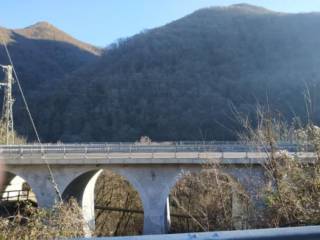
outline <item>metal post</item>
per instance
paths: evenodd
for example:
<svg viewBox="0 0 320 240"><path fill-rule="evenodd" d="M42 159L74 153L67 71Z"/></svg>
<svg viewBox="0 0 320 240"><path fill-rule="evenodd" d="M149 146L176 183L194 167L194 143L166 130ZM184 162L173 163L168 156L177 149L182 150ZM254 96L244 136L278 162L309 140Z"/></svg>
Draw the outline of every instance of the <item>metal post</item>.
<svg viewBox="0 0 320 240"><path fill-rule="evenodd" d="M0 119L2 129L1 130L6 137L6 144L14 144L14 132L13 111L13 105L15 100L14 99L12 95L12 85L14 84L13 71L13 67L10 65L6 66L0 65L5 73L5 77L4 82L0 82L0 87L4 87L4 95L2 112L1 121Z"/></svg>
<svg viewBox="0 0 320 240"><path fill-rule="evenodd" d="M132 156L132 145L130 145L129 150L129 157L131 160Z"/></svg>

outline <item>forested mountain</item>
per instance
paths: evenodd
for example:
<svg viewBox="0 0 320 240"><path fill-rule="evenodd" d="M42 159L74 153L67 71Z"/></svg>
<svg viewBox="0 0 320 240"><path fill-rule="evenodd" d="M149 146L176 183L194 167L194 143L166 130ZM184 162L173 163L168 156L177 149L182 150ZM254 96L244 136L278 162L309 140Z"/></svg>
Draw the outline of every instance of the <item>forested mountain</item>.
<svg viewBox="0 0 320 240"><path fill-rule="evenodd" d="M10 52L23 88L30 103L30 107L35 116L41 116L43 109L38 109L37 102L40 96L46 96L50 91L50 87L46 93L42 91L43 86L53 86L66 75L91 62L95 61L101 55L101 50L95 47L77 40L46 22L41 22L23 29L18 29L12 30L0 27L0 64L4 65L9 64L8 58L3 45L4 40ZM23 105L21 101L21 97L17 90L17 83L14 87L16 102L14 106L15 113L14 115L16 126L21 134L31 135L28 137L34 137L30 132L30 125ZM3 73L0 73L0 78L3 79ZM1 99L3 93L1 90Z"/></svg>
<svg viewBox="0 0 320 240"><path fill-rule="evenodd" d="M29 27L22 29L11 30L0 27L0 36L7 44L17 69L21 75L21 79L25 82L26 88L30 87L34 88L38 84L42 84L55 78L60 78L66 74L71 72L96 58L100 54L101 50L90 45L81 42L75 39L46 22L39 22ZM2 46L2 41L0 41L0 64L8 64L8 59Z"/></svg>
<svg viewBox="0 0 320 240"><path fill-rule="evenodd" d="M107 48L104 54L97 61L78 70L62 79L55 85L47 84L36 99L36 122L40 128L40 133L46 141L133 141L146 134L153 140L226 140L234 139L238 125L232 112L232 108L253 116L257 104L267 104L275 111L279 111L289 120L296 115L305 118L306 114L304 96L307 85L309 87L314 103L318 101L320 67L320 13L302 14L290 14L278 13L250 5L241 4L220 8L208 8L197 11L183 18L158 28L146 31L118 42ZM315 103L310 113L317 122L320 118L320 108Z"/></svg>

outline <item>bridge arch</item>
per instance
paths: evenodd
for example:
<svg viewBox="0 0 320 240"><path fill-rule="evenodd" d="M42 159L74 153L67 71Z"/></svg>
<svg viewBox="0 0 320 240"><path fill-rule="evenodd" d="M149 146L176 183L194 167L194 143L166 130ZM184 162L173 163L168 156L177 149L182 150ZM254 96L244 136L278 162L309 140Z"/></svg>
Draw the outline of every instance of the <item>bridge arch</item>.
<svg viewBox="0 0 320 240"><path fill-rule="evenodd" d="M22 177L12 171L9 171L5 169L4 174L4 180L1 189L1 195L2 201L14 202L15 201L27 201L27 200L32 202L32 204L37 205L37 197L29 183Z"/></svg>
<svg viewBox="0 0 320 240"><path fill-rule="evenodd" d="M73 174L72 178L69 177L67 183L65 183L62 193L62 198L65 202L72 197L76 199L82 208L84 220L88 224L85 227L85 231L88 236L96 230L94 229L101 230L101 225L96 225L101 222L101 218L106 217L103 211L107 211L110 213L117 212L135 214L139 214L141 221L140 226L137 227L142 230L134 232L130 232L130 234L138 234L142 232L143 220L143 210L139 193L136 190L135 186L121 171L122 167L109 167L102 169L98 167L91 168L83 169L79 172ZM101 196L102 193L108 194L104 186L110 186L113 184L118 184L124 192L135 193L135 198L139 201L141 208L127 209L127 206L118 206L122 201L120 194L115 193L115 190L112 194L117 196L118 205L114 203L114 197L113 195L109 206L104 205ZM113 231L111 228L111 231L101 231L100 235L125 235L125 233L118 231ZM113 219L107 218L108 220L119 223L116 227L121 225L119 220L117 214L113 214L114 218ZM95 204L99 203L99 209L96 209ZM123 214L119 217L126 219ZM112 228L112 223L111 223L107 226ZM101 184L105 180L105 185ZM70 169L69 173L74 171ZM126 224L130 224L129 220ZM122 188L126 185L125 189ZM96 220L98 220L97 224L96 224Z"/></svg>
<svg viewBox="0 0 320 240"><path fill-rule="evenodd" d="M235 176L230 174L222 168L214 165L210 166L205 166L201 168L184 168L177 177L175 182L171 189L168 201L168 211L167 216L169 220L170 232L191 232L217 230L238 229L242 229L247 227L246 217L249 198L245 189ZM215 212L210 211L215 208Z"/></svg>
<svg viewBox="0 0 320 240"><path fill-rule="evenodd" d="M140 194L130 179L120 170L125 168L124 167L118 166L106 167L103 172L98 178L95 191L96 215L96 228L98 236L114 236L137 235L142 234L143 228L144 211L142 201Z"/></svg>
<svg viewBox="0 0 320 240"><path fill-rule="evenodd" d="M68 200L72 197L76 199L81 207L83 216L86 223L85 230L87 236L91 235L95 228L94 199L94 189L97 178L101 174L102 170L100 169L93 169L80 173L72 179L72 181L68 183L65 187L62 193L62 198L64 201Z"/></svg>

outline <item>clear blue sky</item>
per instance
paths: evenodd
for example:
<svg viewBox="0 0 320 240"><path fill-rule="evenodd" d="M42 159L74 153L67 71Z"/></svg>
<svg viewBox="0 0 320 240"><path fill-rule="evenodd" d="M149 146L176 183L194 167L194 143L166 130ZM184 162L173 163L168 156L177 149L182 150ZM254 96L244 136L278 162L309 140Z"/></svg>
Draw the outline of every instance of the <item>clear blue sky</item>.
<svg viewBox="0 0 320 240"><path fill-rule="evenodd" d="M80 40L85 41L98 46L105 46L120 38L130 36L143 30L163 25L167 23L180 18L200 8L211 6L224 6L244 2L268 8L273 10L285 12L307 12L316 11L320 12L320 0L249 0L245 1L237 0L1 0L0 11L0 26L11 28L21 28L35 23L39 21L47 21Z"/></svg>

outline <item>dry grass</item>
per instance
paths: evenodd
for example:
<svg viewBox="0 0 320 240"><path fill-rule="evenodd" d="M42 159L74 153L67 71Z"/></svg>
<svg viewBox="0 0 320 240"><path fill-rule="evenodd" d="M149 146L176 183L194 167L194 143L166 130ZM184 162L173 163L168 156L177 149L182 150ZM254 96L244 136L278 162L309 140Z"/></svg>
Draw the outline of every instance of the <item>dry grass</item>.
<svg viewBox="0 0 320 240"><path fill-rule="evenodd" d="M315 225L320 224L320 163L319 158L320 130L313 125L309 125L304 129L300 129L300 134L303 130L308 138L308 143L312 148L317 157L311 161L302 160L297 157L289 156L287 151L277 151L277 145L272 146L270 156L265 165L266 172L270 180L269 184L264 193L267 206L266 222L267 226L275 227L284 226L311 225Z"/></svg>
<svg viewBox="0 0 320 240"><path fill-rule="evenodd" d="M248 203L246 194L242 190L237 183L220 169L218 165L209 165L204 168L200 174L194 174L188 173L179 181L171 192L170 198L171 212L172 216L171 221L171 232L194 232L201 231L224 230L229 230L239 228L239 219L235 219L235 206L235 197L237 202L238 206ZM174 214L185 215L185 217L175 217ZM240 214L245 215L246 206L241 210L245 210ZM246 226L246 222L242 222L242 226ZM245 221L243 218L241 221Z"/></svg>
<svg viewBox="0 0 320 240"><path fill-rule="evenodd" d="M84 236L84 222L81 214L81 210L75 200L71 199L68 203L59 203L50 209L36 208L29 205L15 215L7 218L0 218L0 239L16 240L17 239L25 240L38 239L54 239L64 237L77 237Z"/></svg>
<svg viewBox="0 0 320 240"><path fill-rule="evenodd" d="M268 110L266 111L259 108L257 111L257 116L255 124L250 123L247 118L240 118L245 131L240 134L241 139L248 143L262 146L263 151L268 152L268 158L263 166L270 183L266 188L261 190L266 205L262 227L268 227L291 226L320 224L320 129L310 121L303 125L299 120L295 119L291 123L287 123L278 116ZM316 158L311 161L307 161L295 156L289 156L288 151L283 151L279 148L282 141L297 143L297 150L302 151L310 151L315 153Z"/></svg>
<svg viewBox="0 0 320 240"><path fill-rule="evenodd" d="M136 210L144 211L142 205L138 192L134 190L128 181L122 177L110 171L105 170L101 175L97 181L95 193L95 204L98 206ZM111 236L134 235L141 234L143 229L143 214L128 212L98 210L97 210L96 211L96 229L95 234L98 236Z"/></svg>

